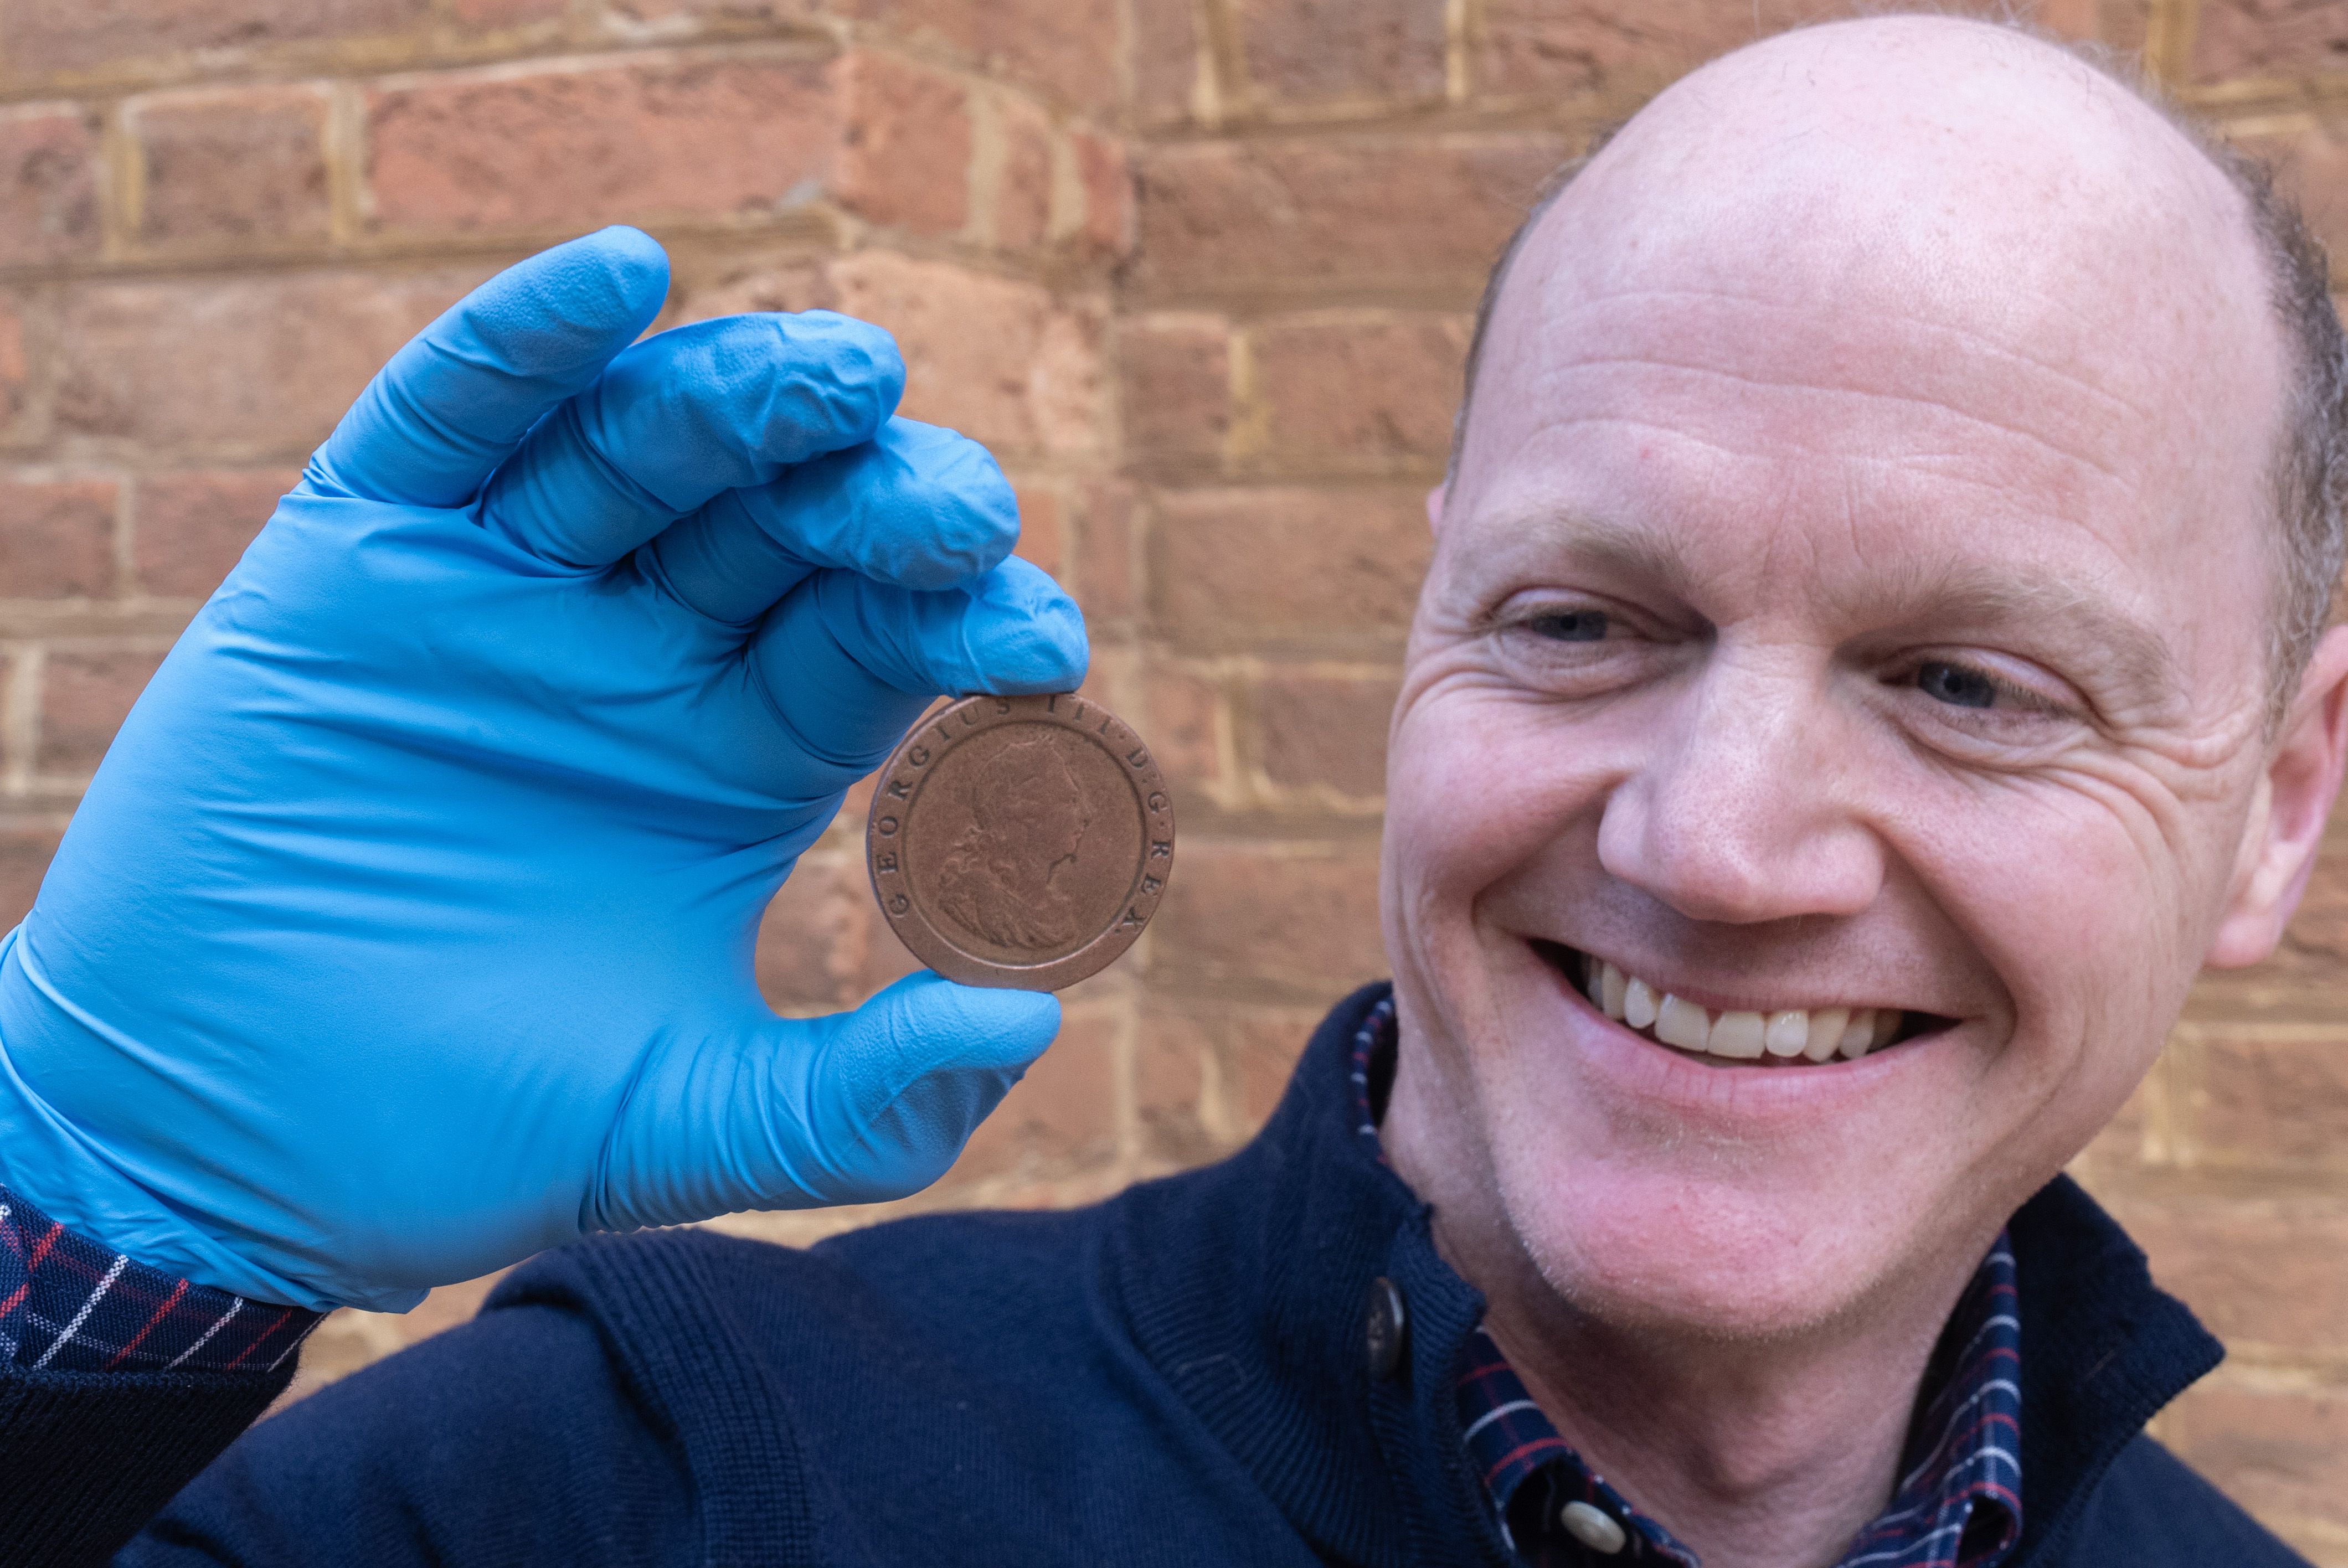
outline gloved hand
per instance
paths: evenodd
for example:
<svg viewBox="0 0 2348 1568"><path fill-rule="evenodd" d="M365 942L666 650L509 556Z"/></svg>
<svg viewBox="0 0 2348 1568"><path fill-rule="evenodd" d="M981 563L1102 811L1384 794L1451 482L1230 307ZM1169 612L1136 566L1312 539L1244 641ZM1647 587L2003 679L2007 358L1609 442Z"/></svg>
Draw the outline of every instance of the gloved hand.
<svg viewBox="0 0 2348 1568"><path fill-rule="evenodd" d="M147 1264L263 1300L404 1310L430 1285L472 1276L592 1229L679 1223L736 1209L880 1200L931 1183L1058 1028L1055 999L910 977L849 1015L778 1020L754 989L751 955L759 915L800 854L935 693L1070 689L1087 662L1079 612L1043 573L1014 559L1015 504L994 460L961 436L893 417L903 366L884 332L827 313L730 317L636 340L664 299L666 258L643 233L614 228L541 254L488 282L404 349L369 386L161 667L98 770L27 918L0 954L0 1178L67 1224Z"/></svg>

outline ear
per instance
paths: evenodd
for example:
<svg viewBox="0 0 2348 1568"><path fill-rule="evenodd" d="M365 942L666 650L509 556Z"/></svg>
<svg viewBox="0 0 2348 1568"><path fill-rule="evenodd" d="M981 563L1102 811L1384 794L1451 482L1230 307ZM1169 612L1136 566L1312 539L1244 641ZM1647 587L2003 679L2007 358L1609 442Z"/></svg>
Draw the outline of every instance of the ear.
<svg viewBox="0 0 2348 1568"><path fill-rule="evenodd" d="M2238 968L2260 962L2271 954L2303 894L2343 777L2343 755L2348 753L2348 627L2334 627L2320 641L2258 788L2245 827L2229 903L2204 961L2213 968Z"/></svg>
<svg viewBox="0 0 2348 1568"><path fill-rule="evenodd" d="M1427 493L1426 499L1426 513L1431 531L1439 535L1442 529L1445 506L1447 497L1447 483L1437 485Z"/></svg>

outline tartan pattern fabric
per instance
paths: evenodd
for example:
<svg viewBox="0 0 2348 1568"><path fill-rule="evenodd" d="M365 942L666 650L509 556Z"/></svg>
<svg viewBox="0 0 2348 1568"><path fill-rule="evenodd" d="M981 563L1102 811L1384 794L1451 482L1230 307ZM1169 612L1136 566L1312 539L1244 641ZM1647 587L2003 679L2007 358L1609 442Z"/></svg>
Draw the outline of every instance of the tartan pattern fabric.
<svg viewBox="0 0 2348 1568"><path fill-rule="evenodd" d="M1472 1339L1468 1368L1458 1383L1458 1401L1469 1460L1482 1481L1504 1538L1526 1563L1544 1567L1583 1563L1584 1551L1558 1523L1562 1508L1574 1501L1592 1504L1625 1525L1629 1541L1619 1560L1666 1563L1680 1568L1698 1568L1698 1559L1656 1522L1637 1512L1601 1477L1590 1471L1541 1412L1490 1335L1479 1327Z"/></svg>
<svg viewBox="0 0 2348 1568"><path fill-rule="evenodd" d="M1924 1382L1935 1390L1914 1422L1891 1504L1851 1543L1838 1568L1996 1568L2019 1539L2019 1329L2014 1257L2002 1232L1953 1310ZM1697 1557L1660 1523L1640 1512L1588 1467L1541 1411L1490 1335L1478 1328L1456 1390L1466 1448L1504 1540L1528 1568L1586 1568L1594 1563L1642 1562L1700 1568ZM1351 1075L1355 1092L1352 1112L1357 1135L1378 1140L1376 1084L1390 1082L1396 1031L1391 994L1371 1009L1354 1040ZM1625 1527L1626 1545L1604 1557L1577 1542L1561 1524L1561 1510L1577 1501L1592 1505Z"/></svg>
<svg viewBox="0 0 2348 1568"><path fill-rule="evenodd" d="M0 1355L24 1369L54 1372L156 1371L167 1369L267 1373L291 1355L321 1317L303 1308L263 1304L180 1279L139 1264L67 1228L5 1187L0 1187Z"/></svg>

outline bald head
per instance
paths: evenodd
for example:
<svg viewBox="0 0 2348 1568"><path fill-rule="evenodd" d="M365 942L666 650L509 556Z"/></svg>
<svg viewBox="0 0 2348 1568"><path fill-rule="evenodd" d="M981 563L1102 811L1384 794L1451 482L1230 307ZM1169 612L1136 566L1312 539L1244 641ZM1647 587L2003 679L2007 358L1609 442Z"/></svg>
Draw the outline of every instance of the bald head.
<svg viewBox="0 0 2348 1568"><path fill-rule="evenodd" d="M1872 328L1895 316L1913 323L1915 351L1940 338L2009 358L2017 386L2066 378L2077 391L2033 437L2069 451L2078 485L2115 464L2147 491L2258 516L2277 577L2273 675L2291 679L2321 624L2340 556L2341 347L2314 248L2252 169L2087 59L2010 26L1920 15L1821 26L1772 37L1717 60L1663 93L1552 190L1505 255L1484 304L1467 390L1527 371L1588 301L1649 293L1657 311L1703 309L1706 297L1735 296L1799 328L1820 371L1868 353ZM1951 354L1939 379L1931 360L1884 368L1882 395L1947 399L1952 417L1995 420L2003 390L1972 355ZM1470 467L1478 436L1463 405L1453 477Z"/></svg>

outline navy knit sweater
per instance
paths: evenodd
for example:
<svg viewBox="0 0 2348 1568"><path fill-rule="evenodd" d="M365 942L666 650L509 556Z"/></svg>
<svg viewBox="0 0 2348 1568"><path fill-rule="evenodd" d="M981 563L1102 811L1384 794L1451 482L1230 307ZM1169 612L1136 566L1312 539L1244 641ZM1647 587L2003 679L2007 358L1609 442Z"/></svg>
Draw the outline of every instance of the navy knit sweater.
<svg viewBox="0 0 2348 1568"><path fill-rule="evenodd" d="M124 1552L122 1562L341 1564L1503 1564L1508 1559L1463 1455L1454 1384L1482 1302L1435 1254L1425 1208L1348 1127L1347 1048L1376 988L1343 1003L1318 1032L1282 1104L1261 1137L1232 1159L1075 1213L973 1214L907 1220L797 1252L688 1230L592 1241L543 1257L509 1279L478 1319L337 1384L248 1433L181 1492ZM2016 1564L2281 1565L2300 1561L2139 1430L2146 1419L2216 1361L2220 1350L2182 1306L2152 1287L2142 1255L2075 1186L2058 1180L2013 1217L2024 1328L2024 1533ZM0 1457L8 1486L81 1487L20 1555L63 1562L128 1535L155 1500L91 1483L153 1445L152 1425L203 1426L203 1390L139 1401L88 1391L83 1419L50 1398L37 1450L26 1446L21 1382L0 1386ZM1400 1357L1370 1354L1363 1304L1384 1277L1406 1307Z"/></svg>

